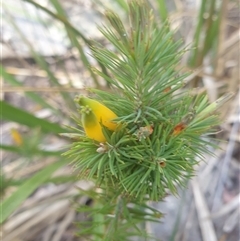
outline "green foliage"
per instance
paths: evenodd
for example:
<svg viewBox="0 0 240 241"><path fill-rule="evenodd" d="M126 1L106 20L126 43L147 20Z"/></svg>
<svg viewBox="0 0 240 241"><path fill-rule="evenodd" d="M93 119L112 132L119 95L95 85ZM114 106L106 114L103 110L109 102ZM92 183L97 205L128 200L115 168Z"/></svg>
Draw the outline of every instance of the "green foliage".
<svg viewBox="0 0 240 241"><path fill-rule="evenodd" d="M145 220L145 221L158 222L162 215L159 211L143 203L139 203L135 201L134 203L129 202L125 197L121 196L116 197L111 194L115 191L113 190L105 190L98 192L95 190L91 190L87 191L81 190L83 193L94 200L95 204L94 206L82 206L78 208L79 212L87 214L89 218L89 222L83 222L78 224L79 228L78 234L80 237L87 236L91 233L94 241L103 240L109 241L132 240L132 237L136 237L140 235L143 237L147 237L142 221Z"/></svg>
<svg viewBox="0 0 240 241"><path fill-rule="evenodd" d="M160 18L161 16L162 21L166 21L168 16L168 13L166 4L165 0L157 0L158 7Z"/></svg>
<svg viewBox="0 0 240 241"><path fill-rule="evenodd" d="M101 187L108 200L102 199L98 200L101 204L102 210L95 210L96 214L108 215L113 209L118 207L118 199L123 200L124 205L120 208L127 209L129 203L134 203L134 207L140 205L143 211L146 200L157 201L162 200L169 191L176 195L178 187L184 187L187 181L194 173L194 167L208 150L208 146L214 145L202 136L212 132L214 126L219 123L218 115L214 113L228 96L224 96L222 100L209 105L205 94L196 96L182 89L186 75L175 69L186 49L180 49L181 41L174 41L173 35L167 24L158 24L145 1L129 1L129 29L126 28L117 14L110 10L106 11L105 15L111 25L100 27L102 33L114 47L114 52L97 43L92 48L93 56L110 71L110 77L95 68L95 72L111 84L113 92L109 93L92 89L98 99L117 114L118 118L114 120L121 125L117 131L112 132L103 126L103 132L106 138L107 143L98 143L79 133L79 138L65 154L71 158L74 165L82 177L93 180L97 186ZM117 238L119 230L126 229L124 221L126 218L130 224L131 218L123 215L119 220L119 210L109 223L105 223L108 229L101 233L107 236L100 240L115 240L107 237L113 232ZM146 216L137 215L137 221L147 220ZM141 235L134 220L131 226ZM128 240L129 234L124 237L116 240ZM121 226L111 226L115 221ZM82 123L77 120L79 127ZM93 226L97 224L93 220Z"/></svg>
<svg viewBox="0 0 240 241"><path fill-rule="evenodd" d="M225 3L221 2L220 6L215 0L208 1L204 0L201 3L200 11L199 12L197 25L195 31L193 43L193 50L191 51L191 55L189 61L189 65L192 67L197 67L201 65L202 65L204 58L206 57L210 50L213 50L216 45L218 41L218 35L220 24L221 14L219 7Z"/></svg>
<svg viewBox="0 0 240 241"><path fill-rule="evenodd" d="M158 201L163 199L166 194L170 192L177 194L177 187L184 187L187 181L194 173L194 167L202 157L204 153L208 151L207 147L213 144L202 136L212 132L212 127L219 123L218 117L215 112L228 97L228 95L210 105L205 95L197 96L182 90L186 75L175 69L186 49L181 49L181 41L175 41L174 33L170 31L168 23L168 14L165 0L157 0L160 18L165 24L159 24L145 1L140 0L129 1L128 9L125 0L117 0L118 4L125 10L129 9L128 14L130 20L129 24L124 25L116 13L110 10L106 11L106 18L110 21L110 26L103 26L99 29L105 37L114 47L114 51L107 49L103 46L88 39L76 28L69 21L59 1L51 0L53 11L31 0L24 0L63 24L72 47L77 49L81 60L95 82L96 87L100 86L98 75L104 78L112 88L111 93L104 92L96 89L91 90L97 99L114 111L119 117L115 120L122 125L117 132L112 132L103 127L107 142L99 143L87 138L82 130L79 116L74 118L80 128L71 127L71 131L77 133L65 134L73 138L74 142L71 148L65 155L70 157L80 177L93 180L100 189L83 192L94 200L94 207L80 207L79 211L89 212L89 223L81 223L79 236L92 234L92 240L129 240L135 236L147 237L143 221L159 221L161 214L145 203L150 200ZM3 201L1 208L1 222L7 219L39 186L48 182L61 183L75 180L75 176L51 178L51 174L58 168L68 163L68 159L48 166L32 177L20 180L8 179L4 176L1 177L1 196L8 186L14 185L18 187L17 191ZM205 56L213 49L218 37L219 24L222 17L215 0L202 2L194 37L194 48L191 52L189 63L190 67L196 67L202 64ZM38 127L44 134L66 132L65 128L37 117L27 112L1 101L1 111L3 119L25 125L30 129ZM12 18L8 19L30 51L37 65L46 72L52 86L60 86L59 81L45 59L37 53L35 46L31 45ZM44 151L37 146L29 146L27 141L23 146L1 145L2 149L23 155L40 156L46 157L61 155L58 151ZM50 108L54 113L63 114L52 106L46 100L36 93L25 93L25 95L43 107ZM82 48L82 43L90 47L94 56L100 67L92 68ZM4 80L14 86L21 86L21 83L1 67ZM69 109L74 106L71 96L64 91L60 93ZM208 19L203 18L206 12L210 12Z"/></svg>
<svg viewBox="0 0 240 241"><path fill-rule="evenodd" d="M90 139L83 137L82 141L74 142L72 149L65 154L71 156L76 166L85 177L94 179L98 185L111 186L118 195L125 195L131 200L143 200L147 197L151 200L157 201L166 195L167 189L176 194L176 184L181 185L193 174L193 166L197 163L196 158L202 154L210 143L202 140L201 135L209 131L218 121L217 116L204 116L204 120L197 118L208 105L205 97L196 98L189 93L177 92L183 85L183 81L186 76L180 74L175 68L185 50L180 50L180 42L173 41L173 33L164 25L158 28L150 9L141 1L133 1L129 3L130 31L126 30L118 16L110 10L105 11L112 28L100 27L101 32L115 47L115 53L99 45L93 47L94 56L111 71L111 79L96 69L95 71L110 82L113 87L113 94L106 94L100 91L95 91L103 102L119 116L116 121L122 124L118 131L112 133L105 128L104 132L107 140L102 146L103 151L98 151L99 144L94 142ZM179 125L183 125L178 133L175 129Z"/></svg>

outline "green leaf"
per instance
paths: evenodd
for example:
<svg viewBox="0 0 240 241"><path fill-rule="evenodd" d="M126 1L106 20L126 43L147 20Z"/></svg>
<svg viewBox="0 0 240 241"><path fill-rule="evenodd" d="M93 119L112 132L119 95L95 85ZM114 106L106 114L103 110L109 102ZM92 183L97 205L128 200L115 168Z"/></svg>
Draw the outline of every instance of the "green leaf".
<svg viewBox="0 0 240 241"><path fill-rule="evenodd" d="M4 145L0 144L0 149L2 149L6 151L13 152L20 154L23 154L24 150L25 151L22 146L6 145ZM49 151L37 149L31 154L42 156L60 156L62 153L62 151Z"/></svg>
<svg viewBox="0 0 240 241"><path fill-rule="evenodd" d="M49 179L52 174L59 168L67 164L68 160L64 159L62 160L54 163L48 166L30 178L15 191L11 196L4 200L1 206L0 215L0 223L3 223L30 195L41 185L48 179Z"/></svg>
<svg viewBox="0 0 240 241"><path fill-rule="evenodd" d="M76 181L78 177L76 175L72 174L70 175L64 175L48 178L50 179L45 180L42 184L42 185L50 183L58 184L62 184L71 182L75 182ZM9 187L10 186L19 186L24 184L28 179L29 178L23 179L6 179L5 177L5 188ZM0 193L1 195L1 191ZM1 177L2 179L2 176Z"/></svg>
<svg viewBox="0 0 240 241"><path fill-rule="evenodd" d="M195 31L194 38L194 42L193 46L194 48L190 57L189 62L190 67L193 67L197 65L197 61L199 52L199 45L201 37L201 33L204 23L204 13L206 9L207 5L207 1L206 0L202 0L201 5L199 12L198 21Z"/></svg>
<svg viewBox="0 0 240 241"><path fill-rule="evenodd" d="M161 19L163 22L167 20L168 16L168 11L165 0L157 0L158 7L160 18L161 16Z"/></svg>
<svg viewBox="0 0 240 241"><path fill-rule="evenodd" d="M9 104L4 101L0 101L1 111L1 118L5 120L11 121L28 126L32 128L36 127L40 127L43 132L56 133L65 132L68 131L57 124L49 122L46 120L38 118L31 114L21 109L15 107Z"/></svg>
<svg viewBox="0 0 240 241"><path fill-rule="evenodd" d="M116 0L117 4L125 11L127 12L128 10L128 6L125 0Z"/></svg>

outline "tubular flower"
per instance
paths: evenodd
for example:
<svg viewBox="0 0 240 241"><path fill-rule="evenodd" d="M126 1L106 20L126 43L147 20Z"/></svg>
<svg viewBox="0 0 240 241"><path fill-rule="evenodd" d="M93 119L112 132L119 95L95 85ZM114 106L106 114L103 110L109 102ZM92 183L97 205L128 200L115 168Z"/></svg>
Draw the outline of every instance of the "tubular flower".
<svg viewBox="0 0 240 241"><path fill-rule="evenodd" d="M97 101L88 98L83 96L80 96L78 100L79 105L82 107L82 121L83 127L87 136L90 138L100 142L104 142L107 140L106 139L103 134L102 129L102 125L113 131L117 129L117 124L112 121L113 119L117 118L117 115L112 111L108 108Z"/></svg>

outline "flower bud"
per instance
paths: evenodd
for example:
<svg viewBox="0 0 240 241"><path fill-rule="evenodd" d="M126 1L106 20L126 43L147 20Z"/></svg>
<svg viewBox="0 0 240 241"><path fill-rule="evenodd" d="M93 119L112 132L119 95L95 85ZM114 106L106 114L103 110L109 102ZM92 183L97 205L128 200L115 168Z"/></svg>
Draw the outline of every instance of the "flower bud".
<svg viewBox="0 0 240 241"><path fill-rule="evenodd" d="M88 98L83 96L80 96L77 100L82 109L81 108L82 117L82 121L83 127L87 136L90 138L100 142L104 142L107 140L106 139L103 134L102 129L102 125L113 131L117 129L117 123L113 123L113 119L117 118L117 115L112 111L108 108L97 101Z"/></svg>

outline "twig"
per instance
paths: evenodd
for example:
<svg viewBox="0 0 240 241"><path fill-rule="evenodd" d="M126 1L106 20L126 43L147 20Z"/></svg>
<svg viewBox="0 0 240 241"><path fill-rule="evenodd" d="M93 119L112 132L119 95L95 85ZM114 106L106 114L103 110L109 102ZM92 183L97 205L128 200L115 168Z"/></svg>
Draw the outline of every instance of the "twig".
<svg viewBox="0 0 240 241"><path fill-rule="evenodd" d="M223 231L227 233L230 233L234 228L238 223L239 225L239 217L240 213L238 208L237 211L232 213L227 219L225 222L224 226L223 227Z"/></svg>
<svg viewBox="0 0 240 241"><path fill-rule="evenodd" d="M198 215L199 222L202 234L203 241L217 241L217 238L212 221L209 218L210 215L209 212L205 199L201 191L198 183L196 179L194 179L193 181L192 179L192 184L193 192L195 200L196 207Z"/></svg>
<svg viewBox="0 0 240 241"><path fill-rule="evenodd" d="M232 138L232 136L234 136L237 131L239 127L239 122L235 122L231 130L230 136L230 140L227 147L226 154L224 158L222 166L220 172L220 177L218 184L216 188L215 195L213 201L213 208L217 208L218 206L217 204L216 206L217 198L218 198L220 193L222 193L223 189L223 184L225 183L227 176L227 172L229 167L229 163L231 159L234 149L235 143L235 139Z"/></svg>
<svg viewBox="0 0 240 241"><path fill-rule="evenodd" d="M41 212L37 217L37 215L32 219L25 223L17 229L5 236L3 240L1 241L10 241L14 240L15 237L17 237L24 232L40 222L46 219L47 219L53 215L56 215L56 213L59 217L63 215L65 210L67 209L69 205L69 201L67 200L60 200L60 201L49 206L47 210L44 210L44 212Z"/></svg>
<svg viewBox="0 0 240 241"><path fill-rule="evenodd" d="M20 215L15 215L13 219L9 219L9 221L5 223L3 229L4 227L4 232L9 233L16 229L17 227L26 221L37 215L39 212L45 208L46 208L46 205L37 205L39 206L26 210L26 211L19 214Z"/></svg>
<svg viewBox="0 0 240 241"><path fill-rule="evenodd" d="M54 223L46 229L43 235L43 236L42 240L45 241L51 241L51 239L53 232L57 229L57 225L58 224Z"/></svg>
<svg viewBox="0 0 240 241"><path fill-rule="evenodd" d="M58 227L58 228L55 234L52 239L52 241L60 241L63 234L67 228L72 222L75 216L75 210L70 210L70 211L65 217L61 223Z"/></svg>
<svg viewBox="0 0 240 241"><path fill-rule="evenodd" d="M212 214L211 213L211 218L218 218L227 214L234 210L236 210L240 205L240 193L229 202L223 206L222 206L220 210Z"/></svg>

